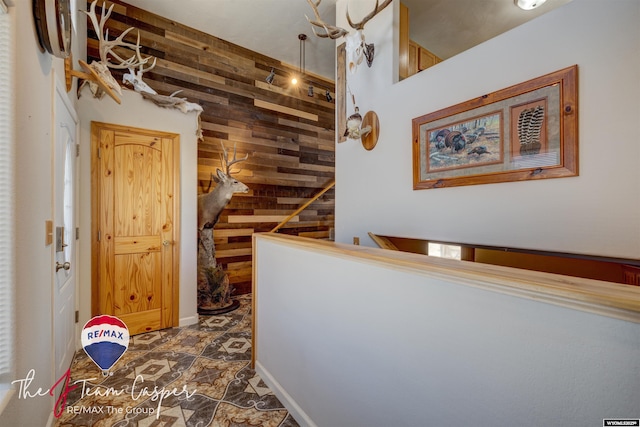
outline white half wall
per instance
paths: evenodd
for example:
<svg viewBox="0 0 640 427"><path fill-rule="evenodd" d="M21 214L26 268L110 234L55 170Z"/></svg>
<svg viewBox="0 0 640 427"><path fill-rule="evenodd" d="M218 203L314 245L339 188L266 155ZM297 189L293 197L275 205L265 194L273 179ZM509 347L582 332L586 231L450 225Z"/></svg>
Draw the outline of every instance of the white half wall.
<svg viewBox="0 0 640 427"><path fill-rule="evenodd" d="M185 114L175 109L166 109L157 106L134 91L123 89L122 104L118 104L107 96L100 100L93 97L90 91L85 87L78 102L78 109L81 123L80 130L80 228L87 231L81 234L80 243L80 325L91 319L91 242L89 234L91 218L91 155L90 150L91 122L95 121L180 134L180 204L180 273L179 277L180 289L179 313L180 327L198 322L197 306L197 185L197 117L195 112Z"/></svg>
<svg viewBox="0 0 640 427"><path fill-rule="evenodd" d="M640 3L636 0L574 0L569 3L506 33L398 83L394 82L396 58L397 1L368 22L365 31L367 42L375 42L376 57L371 68L362 63L355 76L348 75L348 84L363 115L372 109L380 118L380 138L374 150L367 152L359 141L349 140L336 146L336 240L349 243L356 235L364 245L374 246L367 233L468 243L640 259L640 146L633 135L640 116L640 26ZM412 119L564 68L578 64L579 132L579 177L412 191ZM347 27L345 13L346 5L355 20L359 17L359 1L337 0L337 25ZM349 94L347 99L348 115L354 111Z"/></svg>
<svg viewBox="0 0 640 427"><path fill-rule="evenodd" d="M640 324L536 300L536 288L528 298L496 292L471 275L455 271L459 268L471 270L469 263L447 260L419 262L408 267L404 262L381 261L387 251L379 249L346 247L330 250L257 235L254 242L256 277L254 286L256 370L302 426L396 427L413 426L599 426L605 417L639 417L638 397L640 393ZM559 276L532 273L552 281ZM367 250L376 257L375 261L360 254ZM492 272L516 270L497 267Z"/></svg>

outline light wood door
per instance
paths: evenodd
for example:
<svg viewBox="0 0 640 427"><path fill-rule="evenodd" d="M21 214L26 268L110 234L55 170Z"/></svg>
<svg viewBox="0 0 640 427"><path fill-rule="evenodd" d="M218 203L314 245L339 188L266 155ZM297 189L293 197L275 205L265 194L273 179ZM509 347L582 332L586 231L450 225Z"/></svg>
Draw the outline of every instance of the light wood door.
<svg viewBox="0 0 640 427"><path fill-rule="evenodd" d="M94 314L108 314L118 317L126 324L131 334L136 334L178 325L178 229L179 139L179 135L94 122L92 126L92 144L95 150L94 173L94 220L96 235L94 281Z"/></svg>

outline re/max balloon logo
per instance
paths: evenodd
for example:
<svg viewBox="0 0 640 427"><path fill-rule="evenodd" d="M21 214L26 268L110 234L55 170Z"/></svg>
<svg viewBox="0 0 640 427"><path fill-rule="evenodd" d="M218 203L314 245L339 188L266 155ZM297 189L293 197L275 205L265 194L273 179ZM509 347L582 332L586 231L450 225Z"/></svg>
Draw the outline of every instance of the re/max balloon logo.
<svg viewBox="0 0 640 427"><path fill-rule="evenodd" d="M104 337L115 337L120 339L124 339L124 332L120 331L110 330L106 330L102 329L97 332L88 332L87 335L87 340L91 340Z"/></svg>
<svg viewBox="0 0 640 427"><path fill-rule="evenodd" d="M34 389L35 369L31 369L24 379L13 380L11 384L19 384L18 399L24 399L58 395L53 410L54 418L60 418L64 412L75 414L85 413L90 414L156 414L156 420L159 419L164 398L176 397L180 400L189 399L195 394L197 390L189 391L185 385L180 389L175 388L169 389L155 385L152 389L144 384L144 379L142 374L137 375L131 385L122 385L119 389L111 386L99 385L94 385L95 378L72 380L70 367L55 383L52 387L45 390L41 387ZM93 318L85 324L82 331L81 342L86 353L102 371L103 375L109 375L109 371L127 350L130 336L126 324L116 317L107 315L101 315ZM67 407L67 399L70 393L77 389L80 394L80 400L87 396L97 397L120 396L130 393L130 405L136 405L138 400L157 402L157 408L133 406L122 407L94 405L89 407L81 406L75 406ZM126 399L122 399L119 403L128 404Z"/></svg>
<svg viewBox="0 0 640 427"><path fill-rule="evenodd" d="M92 360L102 371L104 376L108 375L108 371L122 356L128 348L129 340L129 332L126 324L116 317L107 315L100 315L89 320L84 326L82 331L81 340L84 349L87 354Z"/></svg>

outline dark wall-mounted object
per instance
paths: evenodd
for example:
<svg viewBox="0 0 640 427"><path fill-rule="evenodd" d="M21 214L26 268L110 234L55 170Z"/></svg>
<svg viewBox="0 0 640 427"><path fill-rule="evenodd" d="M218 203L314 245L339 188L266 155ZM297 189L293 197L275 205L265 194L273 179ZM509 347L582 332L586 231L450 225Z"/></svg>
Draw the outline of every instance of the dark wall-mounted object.
<svg viewBox="0 0 640 427"><path fill-rule="evenodd" d="M70 0L33 0L32 5L32 9L36 31L40 45L42 49L57 57L62 58L68 57L71 51L72 34L71 11Z"/></svg>
<svg viewBox="0 0 640 427"><path fill-rule="evenodd" d="M374 111L370 111L365 114L363 119L362 126L364 128L369 126L372 130L365 135L361 137L361 141L363 146L367 151L371 151L377 145L380 129L379 120L377 115Z"/></svg>

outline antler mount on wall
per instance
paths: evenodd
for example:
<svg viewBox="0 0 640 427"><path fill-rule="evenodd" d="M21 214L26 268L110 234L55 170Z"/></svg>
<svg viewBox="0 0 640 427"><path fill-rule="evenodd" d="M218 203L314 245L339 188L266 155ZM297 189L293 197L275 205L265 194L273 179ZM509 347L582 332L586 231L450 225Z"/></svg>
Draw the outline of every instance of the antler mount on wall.
<svg viewBox="0 0 640 427"><path fill-rule="evenodd" d="M315 17L314 21L307 17L308 22L312 24L312 30L316 36L323 38L337 39L344 36L346 42L347 68L352 74L356 72L357 66L365 59L370 68L374 58L374 43L365 43L365 37L363 31L366 23L388 6L393 0L386 0L381 4L376 0L374 9L360 21L355 23L352 20L347 9L346 18L351 28L355 30L353 33L346 29L325 23L322 19L318 10L321 0L307 0L313 10Z"/></svg>
<svg viewBox="0 0 640 427"><path fill-rule="evenodd" d="M84 71L78 71L73 69L73 62L71 54L64 60L65 77L66 89L68 93L71 90L73 77L94 83L105 93L121 105L121 101L119 97L116 93L107 83L89 64L82 60L78 60L78 62Z"/></svg>
<svg viewBox="0 0 640 427"><path fill-rule="evenodd" d="M140 67L140 75L154 67L156 63L155 57L151 65L144 69L144 65L151 61L151 56L143 58L140 52L140 36L138 32L137 44L125 42L124 38L134 27L128 28L113 40L109 40L108 31L104 27L113 10L113 3L107 10L103 2L100 19L96 16L96 0L91 3L89 11L83 11L89 18L98 37L100 61L93 61L90 65L81 60L78 61L83 71L77 71L73 69L72 61L70 56L65 59L65 75L67 91L71 91L71 82L73 77L81 78L88 82L91 90L95 97L101 98L105 92L119 104L122 93L121 87L108 69L128 69L133 74L134 67ZM113 50L119 47L127 48L135 52L132 56L125 59Z"/></svg>

